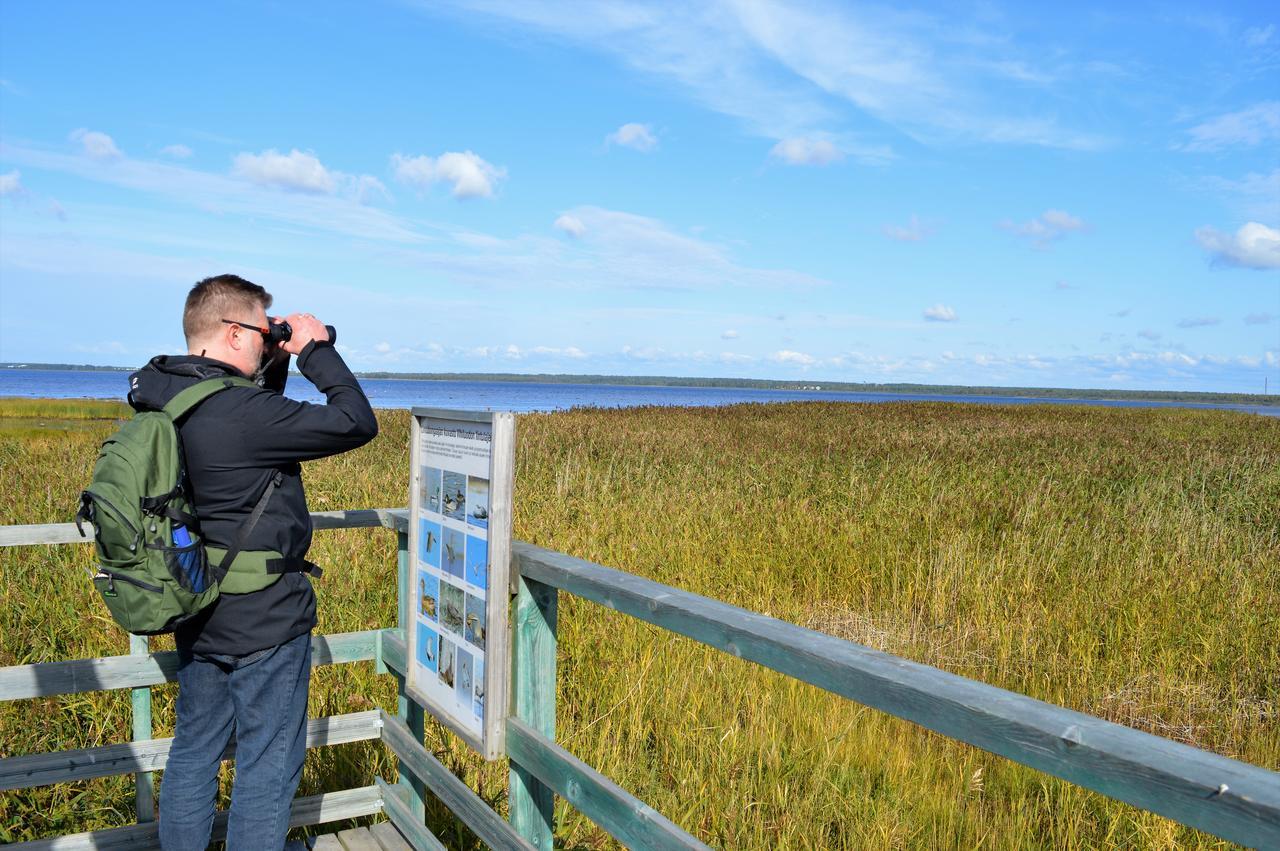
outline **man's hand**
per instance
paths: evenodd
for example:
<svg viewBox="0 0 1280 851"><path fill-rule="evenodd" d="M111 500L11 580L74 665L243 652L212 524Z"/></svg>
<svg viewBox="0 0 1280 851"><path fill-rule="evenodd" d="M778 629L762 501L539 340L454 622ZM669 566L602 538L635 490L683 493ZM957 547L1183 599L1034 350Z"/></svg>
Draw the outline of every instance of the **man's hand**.
<svg viewBox="0 0 1280 851"><path fill-rule="evenodd" d="M328 331L322 322L309 313L294 313L285 318L292 328L292 335L290 340L281 344L282 349L292 355L298 355L311 341L329 341Z"/></svg>

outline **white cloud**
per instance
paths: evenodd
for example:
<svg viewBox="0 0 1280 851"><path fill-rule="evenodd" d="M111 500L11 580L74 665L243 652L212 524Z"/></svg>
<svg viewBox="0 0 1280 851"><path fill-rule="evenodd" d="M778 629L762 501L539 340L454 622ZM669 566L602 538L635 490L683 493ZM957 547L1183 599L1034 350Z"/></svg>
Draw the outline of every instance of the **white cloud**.
<svg viewBox="0 0 1280 851"><path fill-rule="evenodd" d="M743 120L752 132L774 140L804 137L842 125L865 124L865 119L849 121L852 110L912 135L1073 148L1097 148L1103 140L1059 127L1054 117L1043 114L1045 98L1028 97L1027 89L1042 90L1061 75L1033 66L1004 32L995 31L990 18L967 20L924 12L906 13L865 4L725 1L713 4L655 4L630 0L584 0L573 5L546 0L440 0L419 6L435 14L450 8L458 19L477 27L490 27L494 18L607 53L638 72L669 81L711 109ZM1073 69L1074 76L1088 76L1088 69ZM840 149L855 154L843 139Z"/></svg>
<svg viewBox="0 0 1280 851"><path fill-rule="evenodd" d="M49 211L57 218L61 221L67 221L68 217L64 207L55 199L51 199L49 203Z"/></svg>
<svg viewBox="0 0 1280 851"><path fill-rule="evenodd" d="M1186 318L1181 320L1176 323L1178 328L1186 329L1215 326L1221 323L1220 318L1210 317L1195 317L1191 318Z"/></svg>
<svg viewBox="0 0 1280 851"><path fill-rule="evenodd" d="M360 175L359 177L351 178L349 182L351 197L359 203L368 204L376 200L390 200L390 195L384 184L375 177L368 175Z"/></svg>
<svg viewBox="0 0 1280 851"><path fill-rule="evenodd" d="M271 148L259 154L241 153L234 158L232 174L259 185L320 194L333 194L337 187L337 179L319 160L314 154L293 148L287 156Z"/></svg>
<svg viewBox="0 0 1280 851"><path fill-rule="evenodd" d="M69 135L71 140L80 142L84 153L92 159L103 161L118 159L124 156L110 136L104 133L81 128L74 131Z"/></svg>
<svg viewBox="0 0 1280 851"><path fill-rule="evenodd" d="M193 156L193 150L188 146L181 144L171 144L160 149L160 154L173 159L187 159Z"/></svg>
<svg viewBox="0 0 1280 851"><path fill-rule="evenodd" d="M651 151L656 147L658 142L649 125L637 123L628 123L623 125L606 137L606 144L614 144L634 149L643 152Z"/></svg>
<svg viewBox="0 0 1280 851"><path fill-rule="evenodd" d="M829 140L793 137L779 141L770 151L770 155L790 165L828 165L844 158L844 153Z"/></svg>
<svg viewBox="0 0 1280 851"><path fill-rule="evenodd" d="M1248 108L1220 116L1189 129L1190 141L1181 146L1182 150L1194 152L1208 152L1236 146L1251 147L1280 140L1280 101L1264 101Z"/></svg>
<svg viewBox="0 0 1280 851"><path fill-rule="evenodd" d="M553 222L553 227L575 238L579 238L583 236L586 231L586 225L578 218L568 214L562 214Z"/></svg>
<svg viewBox="0 0 1280 851"><path fill-rule="evenodd" d="M727 329L720 334L721 338L726 340L735 339L739 338L739 331L732 329Z"/></svg>
<svg viewBox="0 0 1280 851"><path fill-rule="evenodd" d="M802 352L790 350L781 350L774 353L770 358L776 362L786 364L794 364L802 366L811 366L817 363L817 359L808 354Z"/></svg>
<svg viewBox="0 0 1280 851"><path fill-rule="evenodd" d="M392 347L387 341L382 341L375 345L375 351L381 354L391 353Z"/></svg>
<svg viewBox="0 0 1280 851"><path fill-rule="evenodd" d="M906 226L890 225L883 226L882 231L887 238L902 242L920 242L932 233L931 229L924 226L916 215L912 215L909 222Z"/></svg>
<svg viewBox="0 0 1280 851"><path fill-rule="evenodd" d="M447 152L436 158L428 156L407 157L398 153L392 156L391 163L397 180L423 191L438 181L452 184L451 193L456 199L489 198L493 196L495 184L506 176L506 170L488 163L470 150L463 152Z"/></svg>
<svg viewBox="0 0 1280 851"><path fill-rule="evenodd" d="M931 307L926 308L923 312L923 318L929 321L938 322L952 322L957 321L957 316L955 310L951 307L939 303Z"/></svg>
<svg viewBox="0 0 1280 851"><path fill-rule="evenodd" d="M22 193L24 191L21 182L21 176L19 170L14 170L0 175L0 197Z"/></svg>
<svg viewBox="0 0 1280 851"><path fill-rule="evenodd" d="M1016 223L1007 219L1000 222L999 227L1028 240L1034 248L1043 250L1066 234L1086 230L1087 226L1083 220L1064 211L1049 208L1039 217L1023 223Z"/></svg>
<svg viewBox="0 0 1280 851"><path fill-rule="evenodd" d="M1272 24L1265 27L1257 26L1251 27L1245 30L1243 34L1243 40L1246 45L1252 47L1259 47L1264 45L1271 39L1275 32L1275 25Z"/></svg>
<svg viewBox="0 0 1280 851"><path fill-rule="evenodd" d="M1234 236L1207 226L1200 228L1194 233L1201 247L1210 252L1214 264L1261 270L1280 268L1280 231L1257 222L1248 222L1239 229Z"/></svg>

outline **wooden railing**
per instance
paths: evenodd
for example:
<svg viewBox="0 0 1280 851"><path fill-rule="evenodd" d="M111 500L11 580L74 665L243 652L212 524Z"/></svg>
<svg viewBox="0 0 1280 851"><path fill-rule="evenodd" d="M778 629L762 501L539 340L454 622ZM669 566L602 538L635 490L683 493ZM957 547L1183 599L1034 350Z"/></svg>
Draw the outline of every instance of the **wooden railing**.
<svg viewBox="0 0 1280 851"><path fill-rule="evenodd" d="M296 799L292 825L310 825L382 811L419 848L443 848L423 823L427 788L491 847L552 849L552 803L557 793L625 845L647 848L701 848L705 845L555 743L555 685L558 591L570 593L1060 778L1246 846L1280 848L1280 774L975 681L567 555L516 542L513 547L515 586L512 703L506 737L510 768L510 822L504 820L423 747L424 711L404 693L408 588L407 522L402 510L313 513L316 529L382 527L396 530L399 543L399 627L313 638L314 665L371 660L400 681L396 716L378 710L310 721L308 747L380 737L399 759L399 782ZM133 772L139 779L139 825L67 838L85 847L154 845L155 825L149 772L163 768L170 740L150 738L150 686L174 679L176 656L135 647L134 655L0 668L0 700L118 688L134 689L134 742L0 760L0 790ZM81 542L72 524L0 527L0 546ZM54 839L29 845L55 848Z"/></svg>

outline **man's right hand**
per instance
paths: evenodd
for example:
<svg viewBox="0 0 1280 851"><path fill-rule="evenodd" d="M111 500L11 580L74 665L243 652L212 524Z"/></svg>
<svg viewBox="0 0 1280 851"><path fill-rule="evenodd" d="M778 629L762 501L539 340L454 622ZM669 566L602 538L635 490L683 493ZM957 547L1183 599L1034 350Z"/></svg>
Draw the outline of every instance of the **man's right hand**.
<svg viewBox="0 0 1280 851"><path fill-rule="evenodd" d="M293 355L298 355L312 340L324 342L329 340L329 334L324 324L309 313L294 313L285 318L292 329L292 335L290 340L281 344L283 350Z"/></svg>

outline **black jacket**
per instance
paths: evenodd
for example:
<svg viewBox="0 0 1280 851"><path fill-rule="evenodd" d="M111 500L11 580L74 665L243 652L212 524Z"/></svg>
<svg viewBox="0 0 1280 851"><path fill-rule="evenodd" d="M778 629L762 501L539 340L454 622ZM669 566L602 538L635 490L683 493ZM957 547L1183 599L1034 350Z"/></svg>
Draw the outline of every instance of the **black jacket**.
<svg viewBox="0 0 1280 851"><path fill-rule="evenodd" d="M217 393L199 404L179 425L195 507L206 541L224 548L232 545L269 480L278 470L284 478L244 546L245 551L272 550L292 559L305 557L313 534L302 482L300 463L350 450L369 442L377 433L377 420L358 382L331 344L312 342L297 358L298 370L328 398L326 406L294 401L282 395L287 369L287 359L267 377L264 388L234 387ZM314 594L307 576L293 571L262 591L242 595L224 594L200 616L178 629L177 642L195 652L241 655L288 641L312 629L316 624ZM241 375L234 367L208 357L159 355L130 377L129 403L137 410L158 410L182 389L210 376Z"/></svg>

